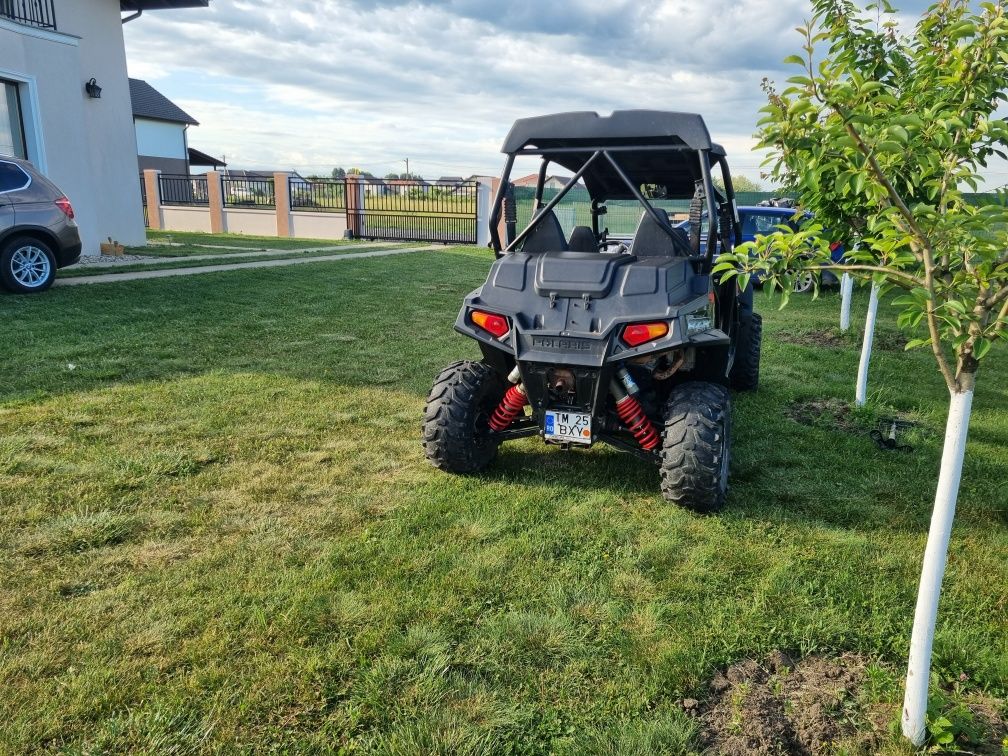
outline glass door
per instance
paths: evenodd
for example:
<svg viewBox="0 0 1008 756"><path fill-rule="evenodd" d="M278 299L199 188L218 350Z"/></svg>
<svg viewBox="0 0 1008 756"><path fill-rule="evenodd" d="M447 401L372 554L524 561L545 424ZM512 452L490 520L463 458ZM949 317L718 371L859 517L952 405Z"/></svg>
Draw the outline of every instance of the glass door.
<svg viewBox="0 0 1008 756"><path fill-rule="evenodd" d="M0 79L0 155L12 156L25 159L27 154L23 124L22 110L20 103L19 86L15 83Z"/></svg>

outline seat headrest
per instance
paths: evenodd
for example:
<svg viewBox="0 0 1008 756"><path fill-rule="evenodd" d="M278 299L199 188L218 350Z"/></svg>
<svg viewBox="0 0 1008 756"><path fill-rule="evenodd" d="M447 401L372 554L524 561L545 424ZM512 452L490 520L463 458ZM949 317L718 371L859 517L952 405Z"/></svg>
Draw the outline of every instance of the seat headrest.
<svg viewBox="0 0 1008 756"><path fill-rule="evenodd" d="M599 252L599 247L595 235L592 229L586 226L576 226L572 231L570 238L568 247L569 251L588 252Z"/></svg>
<svg viewBox="0 0 1008 756"><path fill-rule="evenodd" d="M639 258L644 257L670 257L687 254L690 248L688 235L680 229L672 227L675 238L669 235L645 209L642 215L633 239L630 252ZM668 215L662 208L654 208L658 212L668 224Z"/></svg>
<svg viewBox="0 0 1008 756"><path fill-rule="evenodd" d="M521 251L530 254L555 251L565 251L569 248L561 225L554 212L551 209L548 213L537 217L536 225L522 243Z"/></svg>

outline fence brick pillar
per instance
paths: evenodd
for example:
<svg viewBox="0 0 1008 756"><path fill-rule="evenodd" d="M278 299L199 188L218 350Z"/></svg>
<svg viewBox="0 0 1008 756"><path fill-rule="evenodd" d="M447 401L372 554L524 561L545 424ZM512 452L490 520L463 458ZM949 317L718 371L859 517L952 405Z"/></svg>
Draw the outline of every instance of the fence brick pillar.
<svg viewBox="0 0 1008 756"><path fill-rule="evenodd" d="M347 175L346 180L345 196L347 228L353 238L360 238L361 228L361 212L364 208L363 183L360 177Z"/></svg>
<svg viewBox="0 0 1008 756"><path fill-rule="evenodd" d="M289 173L275 172L274 177L274 189L277 237L286 238L291 236L291 214L290 190Z"/></svg>
<svg viewBox="0 0 1008 756"><path fill-rule="evenodd" d="M224 196L220 172L214 171L208 171L206 175L209 205L211 233L225 233L224 208Z"/></svg>
<svg viewBox="0 0 1008 756"><path fill-rule="evenodd" d="M159 182L160 171L146 168L143 172L143 177L146 202L146 207L148 222L148 228L156 230L160 230L164 228L164 224L161 209Z"/></svg>

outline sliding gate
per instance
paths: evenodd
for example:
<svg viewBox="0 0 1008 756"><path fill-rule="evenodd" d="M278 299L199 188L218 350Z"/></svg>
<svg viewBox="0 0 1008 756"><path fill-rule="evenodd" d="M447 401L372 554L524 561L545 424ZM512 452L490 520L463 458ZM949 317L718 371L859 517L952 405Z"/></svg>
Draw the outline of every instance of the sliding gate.
<svg viewBox="0 0 1008 756"><path fill-rule="evenodd" d="M357 197L347 196L347 224L357 238L372 239L473 244L477 243L477 208L478 182L425 182L406 180L367 180L356 181ZM347 187L351 194L354 184L350 183Z"/></svg>

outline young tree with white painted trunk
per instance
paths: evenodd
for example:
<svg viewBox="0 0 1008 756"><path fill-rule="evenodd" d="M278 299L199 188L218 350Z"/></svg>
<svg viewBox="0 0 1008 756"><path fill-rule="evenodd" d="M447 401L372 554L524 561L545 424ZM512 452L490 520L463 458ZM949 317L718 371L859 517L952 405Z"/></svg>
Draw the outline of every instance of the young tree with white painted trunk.
<svg viewBox="0 0 1008 756"><path fill-rule="evenodd" d="M975 188L989 156L1004 156L1008 124L994 115L1008 91L1008 27L1004 0L981 3L975 11L963 0L951 0L930 6L912 30L900 30L894 10L884 2L863 9L848 0L814 0L812 20L799 30L804 40L803 54L786 59L802 69L780 93L767 83L768 101L760 127L762 146L770 150L774 172L798 188L803 207L816 214L816 224L793 233L772 234L723 257L714 270L745 283L754 272L782 291L785 304L795 271L827 268L871 279L883 295L895 287L905 291L895 302L900 326L916 332L906 348L929 347L950 393L946 435L913 626L902 720L903 732L917 746L925 741L929 672L939 596L964 456L978 367L995 341L1008 338L1008 210L1003 193L999 204L973 208L963 200L962 187ZM857 247L842 264L832 264L820 230L831 223L838 202L847 209L859 208L865 223Z"/></svg>

